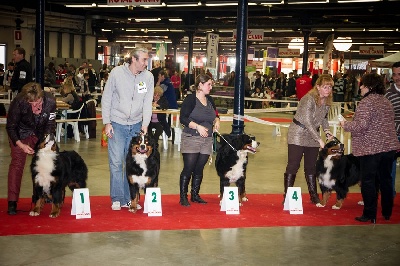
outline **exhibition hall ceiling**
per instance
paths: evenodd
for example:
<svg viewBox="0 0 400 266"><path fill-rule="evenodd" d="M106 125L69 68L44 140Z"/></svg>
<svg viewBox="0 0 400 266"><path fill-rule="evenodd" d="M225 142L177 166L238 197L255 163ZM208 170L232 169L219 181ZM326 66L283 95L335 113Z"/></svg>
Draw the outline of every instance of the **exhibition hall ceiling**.
<svg viewBox="0 0 400 266"><path fill-rule="evenodd" d="M87 29L74 29L89 32L97 36L100 45L118 44L122 47L133 46L138 42L143 43L157 43L164 42L177 45L179 52L188 48L188 34L194 33L194 50L206 49L206 36L208 32L218 33L220 37L220 50L234 53L237 44L233 38L233 31L237 29L238 1L221 0L217 1L202 1L188 0L174 1L170 0L158 1L158 5L138 6L129 6L128 2L155 2L147 0L112 0L116 2L125 2L121 5L115 6L107 5L107 0L67 0L61 1L49 0L45 2L46 17L58 13L69 14L73 16L80 16L87 19ZM375 46L384 46L385 52L400 51L400 34L399 30L400 12L400 1L348 0L264 0L256 1L248 0L248 29L263 29L264 37L262 41L249 41L248 44L258 49L274 46L279 47L287 47L291 39L303 37L303 32L310 32L310 49L321 50L327 37L332 34L336 37L351 37L353 44L350 50L357 51L360 46L370 45ZM15 10L36 9L36 1L15 0Z"/></svg>

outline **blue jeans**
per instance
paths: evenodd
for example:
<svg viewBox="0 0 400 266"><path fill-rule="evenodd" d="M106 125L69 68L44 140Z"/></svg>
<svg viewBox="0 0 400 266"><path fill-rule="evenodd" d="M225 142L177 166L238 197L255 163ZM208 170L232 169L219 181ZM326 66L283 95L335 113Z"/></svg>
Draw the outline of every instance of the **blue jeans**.
<svg viewBox="0 0 400 266"><path fill-rule="evenodd" d="M392 168L392 172L391 172L393 187L393 195L395 198L396 194L396 190L395 185L396 176L397 158L393 161ZM398 140L400 141L400 136L398 136Z"/></svg>
<svg viewBox="0 0 400 266"><path fill-rule="evenodd" d="M112 121L112 125L114 133L112 137L108 139L108 154L109 158L110 178L110 194L112 202L119 201L121 205L125 204L131 200L128 181L126 175L125 165L126 163L126 158L129 148L130 143L132 138L138 135L141 129L141 122L133 125L123 125L113 122Z"/></svg>

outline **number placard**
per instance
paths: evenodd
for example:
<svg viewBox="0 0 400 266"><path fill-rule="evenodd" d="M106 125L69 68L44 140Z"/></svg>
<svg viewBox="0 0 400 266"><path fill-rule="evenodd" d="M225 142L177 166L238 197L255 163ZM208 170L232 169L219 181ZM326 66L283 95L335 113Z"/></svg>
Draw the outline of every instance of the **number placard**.
<svg viewBox="0 0 400 266"><path fill-rule="evenodd" d="M223 198L221 203L221 207L220 211L225 211L227 215L228 214L240 214L239 206L238 189L237 187L225 187L224 189Z"/></svg>
<svg viewBox="0 0 400 266"><path fill-rule="evenodd" d="M148 214L148 216L162 216L161 194L161 192L160 188L147 188L146 191L144 205L144 210L143 212Z"/></svg>
<svg viewBox="0 0 400 266"><path fill-rule="evenodd" d="M89 189L87 188L82 188L80 189L74 189L73 193L71 215L76 215L76 219L91 218L90 202L89 195Z"/></svg>
<svg viewBox="0 0 400 266"><path fill-rule="evenodd" d="M291 215L292 214L303 214L302 197L301 192L301 188L299 187L288 187L287 193L286 194L284 206L284 210L289 210Z"/></svg>

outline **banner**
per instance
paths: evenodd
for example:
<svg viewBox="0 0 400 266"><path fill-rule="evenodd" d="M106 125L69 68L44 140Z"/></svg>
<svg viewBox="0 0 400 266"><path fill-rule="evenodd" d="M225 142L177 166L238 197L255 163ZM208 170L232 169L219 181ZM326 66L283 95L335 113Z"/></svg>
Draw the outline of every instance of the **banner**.
<svg viewBox="0 0 400 266"><path fill-rule="evenodd" d="M360 46L359 49L359 54L368 55L384 55L384 46Z"/></svg>
<svg viewBox="0 0 400 266"><path fill-rule="evenodd" d="M117 5L136 6L141 6L146 5L144 6L153 5L161 5L161 0L107 0L107 5Z"/></svg>
<svg viewBox="0 0 400 266"><path fill-rule="evenodd" d="M332 51L333 47L334 34L330 34L325 41L324 55L323 58L323 65L322 70L323 68L323 73L327 73L327 74L331 72L331 71Z"/></svg>
<svg viewBox="0 0 400 266"><path fill-rule="evenodd" d="M219 35L217 34L212 33L208 33L207 36L207 56L206 67L209 68L216 68L217 59L218 55L218 51Z"/></svg>
<svg viewBox="0 0 400 266"><path fill-rule="evenodd" d="M264 30L262 29L248 29L247 32L247 41L257 41L262 42L263 40L264 34ZM233 30L233 39L236 40L237 38L237 30Z"/></svg>
<svg viewBox="0 0 400 266"><path fill-rule="evenodd" d="M160 61L165 61L165 57L167 49L167 44L165 43L159 43L157 44L156 45L156 54Z"/></svg>

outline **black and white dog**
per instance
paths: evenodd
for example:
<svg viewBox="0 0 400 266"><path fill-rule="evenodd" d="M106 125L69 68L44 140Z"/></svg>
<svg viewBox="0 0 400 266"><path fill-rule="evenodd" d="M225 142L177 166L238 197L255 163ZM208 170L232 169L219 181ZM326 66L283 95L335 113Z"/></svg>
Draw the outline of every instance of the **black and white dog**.
<svg viewBox="0 0 400 266"><path fill-rule="evenodd" d="M135 213L138 209L137 207L140 196L139 189L145 189L148 187L157 187L160 168L160 154L158 150L158 141L146 135L141 135L132 138L130 145L129 151L126 158L126 174L128 179L131 198L131 203L129 207L129 211Z"/></svg>
<svg viewBox="0 0 400 266"><path fill-rule="evenodd" d="M56 143L54 134L47 134L43 139L38 142L35 149L35 153L32 159L31 166L32 179L34 188L33 195L33 201L35 205L33 209L30 213L30 216L38 216L43 208L46 197L52 201L52 209L49 217L55 218L60 215L61 208L65 195L65 189L68 185L72 192L76 188L85 188L88 175L88 170L84 161L78 153L74 151L66 151L60 152Z"/></svg>
<svg viewBox="0 0 400 266"><path fill-rule="evenodd" d="M337 199L335 205L332 206L332 209L340 209L342 206L350 187L360 183L360 164L358 158L351 154L343 155L344 151L344 145L336 137L334 139L328 142L320 152L316 164L318 180L322 194L322 199L320 203L316 204L317 207L325 207L332 191L335 191Z"/></svg>
<svg viewBox="0 0 400 266"><path fill-rule="evenodd" d="M224 187L230 186L230 183L234 183L238 188L240 206L242 202L247 200L245 188L246 171L248 160L248 153L256 154L256 149L260 143L255 141L254 137L244 134L241 135L220 135L220 146L218 149L215 164L218 176L220 177L220 200L222 200Z"/></svg>

